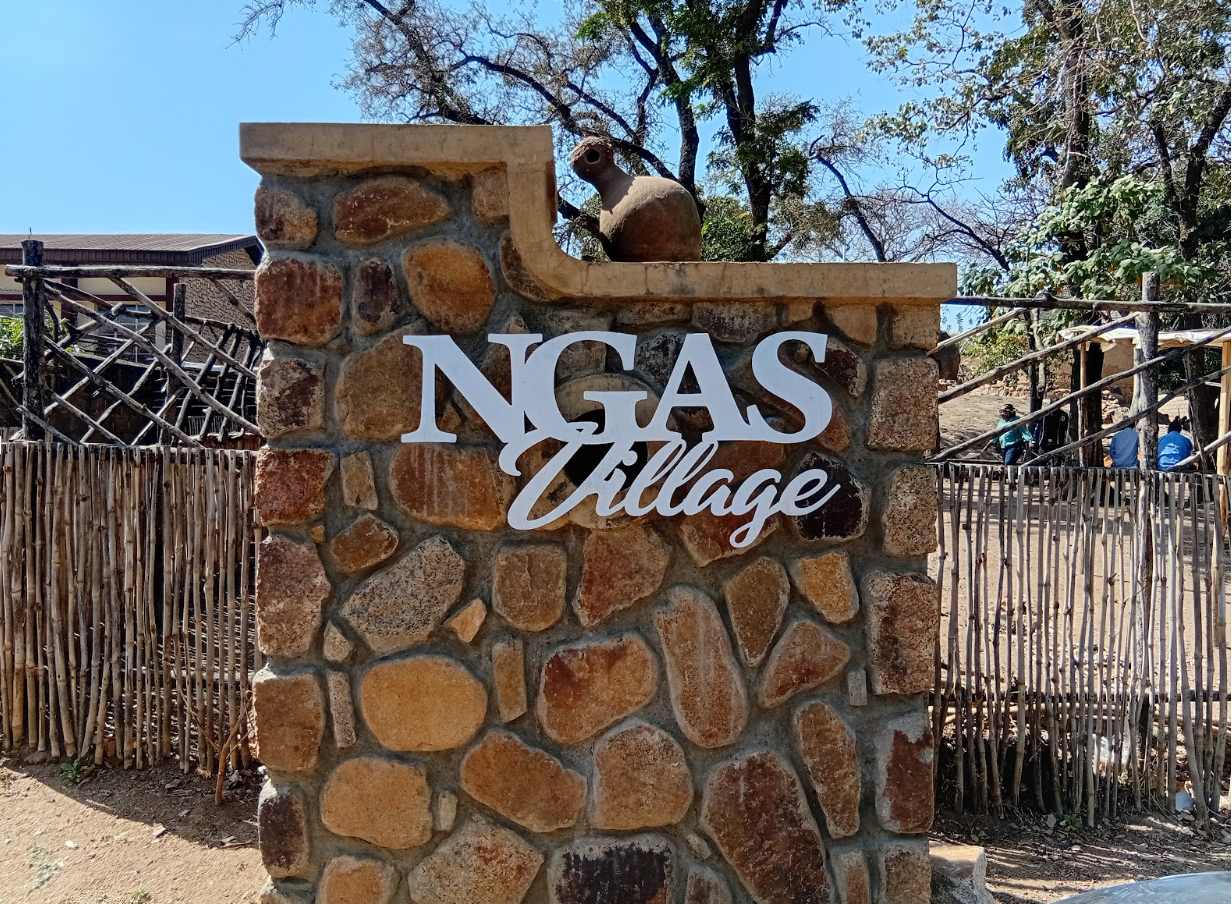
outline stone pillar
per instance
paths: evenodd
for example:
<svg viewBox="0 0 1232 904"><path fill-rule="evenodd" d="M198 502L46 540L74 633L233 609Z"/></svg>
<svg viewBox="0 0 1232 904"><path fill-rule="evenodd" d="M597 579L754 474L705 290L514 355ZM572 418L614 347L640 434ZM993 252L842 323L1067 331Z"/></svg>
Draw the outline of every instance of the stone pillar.
<svg viewBox="0 0 1232 904"><path fill-rule="evenodd" d="M921 457L936 441L936 364L924 353L937 343L939 301L956 293L953 265L590 264L564 256L552 237L555 190L550 130L542 128L245 125L241 155L262 175L255 220L270 257L257 273L257 325L270 344L259 379L259 423L270 444L259 454L254 502L269 533L258 554L258 634L268 665L253 686L260 757L270 776L260 804L260 848L271 879L265 902L673 902L927 902L933 749L925 698L933 683L939 599L925 568L935 540L935 477ZM588 329L636 336L632 362L594 340L566 348L555 369L555 401L566 420L592 416L605 404L587 393L643 390L653 412L689 333L707 333L740 413L754 405L779 433L799 428L802 414L762 384L752 351L763 338L787 330L827 335L822 364L800 343L783 345L778 360L830 396L834 416L821 434L800 443L723 442L709 467L730 469L735 483L764 468L790 478L820 468L839 491L814 512L772 515L749 546L734 544L745 516L599 514L592 501L531 532L509 528L510 505L562 444L543 442L522 455L517 477L500 466L502 442L481 414L501 407L464 396L444 374L424 399L422 337L448 335L504 400L515 398L510 352L488 334L557 336ZM672 429L695 438L712 427L708 409L677 407ZM400 442L431 417L457 443ZM586 470L561 473L544 498L560 502Z"/></svg>

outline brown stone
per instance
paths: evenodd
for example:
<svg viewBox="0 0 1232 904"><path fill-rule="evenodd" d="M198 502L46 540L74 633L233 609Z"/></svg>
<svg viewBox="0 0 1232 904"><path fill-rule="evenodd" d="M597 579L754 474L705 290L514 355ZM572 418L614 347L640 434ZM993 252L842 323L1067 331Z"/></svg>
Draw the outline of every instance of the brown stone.
<svg viewBox="0 0 1232 904"><path fill-rule="evenodd" d="M738 440L721 443L709 463L708 468L712 470L725 469L732 471L735 480L742 480L757 471L765 469L780 470L786 458L786 446L780 443L743 440Z"/></svg>
<svg viewBox="0 0 1232 904"><path fill-rule="evenodd" d="M842 673L850 657L850 650L846 644L835 638L819 625L809 619L797 619L790 623L772 652L763 672L759 695L762 706L768 709L782 704L796 694L822 685Z"/></svg>
<svg viewBox="0 0 1232 904"><path fill-rule="evenodd" d="M421 767L370 756L363 756L343 761L330 774L321 793L320 818L327 829L337 835L359 838L381 847L397 850L420 846L428 841L432 832L431 795L425 772Z"/></svg>
<svg viewBox="0 0 1232 904"><path fill-rule="evenodd" d="M863 535L868 525L870 500L868 488L842 463L826 457L817 452L808 452L802 457L792 475L811 469L825 470L828 479L820 491L823 496L838 484L838 491L817 510L802 515L792 516L790 520L798 536L803 540L835 542L855 539Z"/></svg>
<svg viewBox="0 0 1232 904"><path fill-rule="evenodd" d="M320 261L296 258L280 258L266 261L256 272L254 314L260 336L266 340L281 340L305 346L323 346L336 336L341 328L342 275L336 267Z"/></svg>
<svg viewBox="0 0 1232 904"><path fill-rule="evenodd" d="M360 697L363 716L372 733L385 748L395 751L441 751L463 746L472 739L484 721L487 709L487 695L483 684L458 662L440 655L417 655L393 661L384 661L370 668L361 680Z"/></svg>
<svg viewBox="0 0 1232 904"><path fill-rule="evenodd" d="M330 671L327 677L331 722L335 744L339 748L351 747L356 741L355 719L350 680L346 672Z"/></svg>
<svg viewBox="0 0 1232 904"><path fill-rule="evenodd" d="M257 399L257 420L265 439L274 439L296 431L320 428L324 422L324 366L298 358L271 358L264 361L259 372Z"/></svg>
<svg viewBox="0 0 1232 904"><path fill-rule="evenodd" d="M332 452L313 449L276 449L266 446L258 452L256 461L253 503L262 524L269 526L297 524L315 519L323 512L325 504L325 485L333 469L334 459Z"/></svg>
<svg viewBox="0 0 1232 904"><path fill-rule="evenodd" d="M548 901L553 904L672 904L674 897L674 852L666 840L656 836L644 835L618 839L581 839L554 853L548 867Z"/></svg>
<svg viewBox="0 0 1232 904"><path fill-rule="evenodd" d="M935 550L937 543L937 478L934 468L922 466L905 466L893 471L887 496L887 503L882 520L885 551L891 555L908 556L926 555Z"/></svg>
<svg viewBox="0 0 1232 904"><path fill-rule="evenodd" d="M789 765L778 755L767 750L741 755L717 767L711 774L704 789L700 821L754 900L762 904L829 904L830 898L825 867L825 853L819 830L809 810L801 783Z"/></svg>
<svg viewBox="0 0 1232 904"><path fill-rule="evenodd" d="M762 557L732 577L724 587L724 596L742 660L747 666L755 667L761 664L778 630L788 602L789 586L786 572L780 564L769 558Z"/></svg>
<svg viewBox="0 0 1232 904"><path fill-rule="evenodd" d="M757 538L749 545L741 548L735 547L730 542L731 534L751 520L749 515L733 515L715 516L708 509L698 514L685 517L680 521L679 530L680 538L687 552L698 567L703 567L722 559L746 554L769 538L778 528L781 519L777 515L767 520Z"/></svg>
<svg viewBox="0 0 1232 904"><path fill-rule="evenodd" d="M331 541L331 550L340 567L349 574L356 574L388 560L397 549L399 538L396 530L372 514L363 514Z"/></svg>
<svg viewBox="0 0 1232 904"><path fill-rule="evenodd" d="M595 746L591 814L591 825L600 829L623 831L676 824L684 818L693 799L693 783L683 749L669 733L637 720L624 724L603 737Z"/></svg>
<svg viewBox="0 0 1232 904"><path fill-rule="evenodd" d="M502 723L511 722L526 713L528 706L525 672L525 662L524 645L520 639L511 637L496 641L492 648L493 685L497 700L498 717Z"/></svg>
<svg viewBox="0 0 1232 904"><path fill-rule="evenodd" d="M335 664L342 664L349 660L353 651L353 645L335 624L331 623L326 626L323 639L323 654L327 662Z"/></svg>
<svg viewBox="0 0 1232 904"><path fill-rule="evenodd" d="M833 453L843 452L850 446L852 439L852 431L841 411L836 408L832 413L831 419L816 440L817 444L824 450Z"/></svg>
<svg viewBox="0 0 1232 904"><path fill-rule="evenodd" d="M649 598L660 586L671 560L670 549L661 536L649 527L635 524L618 529L593 531L588 534L583 549L583 568L581 582L573 602L574 609L583 627L597 625L616 612L633 607Z"/></svg>
<svg viewBox="0 0 1232 904"><path fill-rule="evenodd" d="M619 306L616 312L616 323L621 326L647 327L687 321L691 319L691 305L657 300L650 302L627 302Z"/></svg>
<svg viewBox="0 0 1232 904"><path fill-rule="evenodd" d="M473 600L447 620L447 625L463 643L471 643L482 627L487 615L487 608L483 600L478 598Z"/></svg>
<svg viewBox="0 0 1232 904"><path fill-rule="evenodd" d="M422 358L419 350L403 343L403 335L417 335L418 328L409 328L389 335L370 349L352 353L343 361L336 391L338 414L344 432L349 438L369 440L386 440L397 439L416 428L420 421Z"/></svg>
<svg viewBox="0 0 1232 904"><path fill-rule="evenodd" d="M798 557L791 562L790 571L792 579L799 593L829 622L839 624L849 621L858 611L858 596L850 565L849 554L840 550L819 555Z"/></svg>
<svg viewBox="0 0 1232 904"><path fill-rule="evenodd" d="M391 175L366 180L354 187L339 193L335 200L334 211L335 234L344 243L359 246L374 245L441 221L449 215L449 205L439 194L423 187L418 180Z"/></svg>
<svg viewBox="0 0 1232 904"><path fill-rule="evenodd" d="M753 343L762 335L774 329L777 323L777 311L774 305L766 302L723 302L715 304L702 303L694 305L692 317L693 326L708 333L718 341L745 345Z"/></svg>
<svg viewBox="0 0 1232 904"><path fill-rule="evenodd" d="M867 368L862 357L843 343L833 337L828 337L824 362L812 365L813 369L822 374L852 397L862 396L867 384Z"/></svg>
<svg viewBox="0 0 1232 904"><path fill-rule="evenodd" d="M372 335L387 330L396 322L402 306L395 275L388 263L380 258L370 258L360 263L355 272L352 291L352 321L356 331L361 335Z"/></svg>
<svg viewBox="0 0 1232 904"><path fill-rule="evenodd" d="M326 866L322 876L315 904L389 904L398 881L398 874L394 867L379 860L344 855L332 858Z"/></svg>
<svg viewBox="0 0 1232 904"><path fill-rule="evenodd" d="M265 869L274 879L308 875L312 869L310 840L305 807L299 792L289 787L280 788L266 780L258 801L258 844Z"/></svg>
<svg viewBox="0 0 1232 904"><path fill-rule="evenodd" d="M576 375L598 372L604 370L608 346L604 343L593 341L573 342L562 350L555 371L557 380L562 383ZM548 329L550 336L555 337L572 333L588 331L605 331L611 329L612 315L606 312L567 309L552 312Z"/></svg>
<svg viewBox="0 0 1232 904"><path fill-rule="evenodd" d="M308 772L315 767L324 730L325 703L319 682L313 673L301 672L278 677L268 669L263 669L252 680L253 706L257 731L257 757L271 772L288 773Z"/></svg>
<svg viewBox="0 0 1232 904"><path fill-rule="evenodd" d="M473 213L476 218L488 224L497 224L508 219L508 184L506 172L503 167L495 167L472 175L472 191L471 196Z"/></svg>
<svg viewBox="0 0 1232 904"><path fill-rule="evenodd" d="M903 834L927 832L932 823L934 804L933 773L933 742L927 710L921 704L916 711L898 717L888 722L876 742L877 771L876 776L876 802L878 816L884 828L892 832Z"/></svg>
<svg viewBox="0 0 1232 904"><path fill-rule="evenodd" d="M929 904L931 897L931 869L926 841L914 842L895 842L884 845L880 851L883 891L879 901L885 904Z"/></svg>
<svg viewBox="0 0 1232 904"><path fill-rule="evenodd" d="M442 537L431 537L388 567L365 579L341 608L340 614L376 653L385 654L408 648L425 640L461 596L466 562Z"/></svg>
<svg viewBox="0 0 1232 904"><path fill-rule="evenodd" d="M475 249L451 243L440 243L411 248L402 259L412 302L426 319L442 331L453 334L468 334L478 331L486 322L495 297L495 285L483 256Z"/></svg>
<svg viewBox="0 0 1232 904"><path fill-rule="evenodd" d="M939 596L936 584L924 574L908 573L874 572L863 579L860 596L868 614L871 682L874 694L905 694L926 692L933 688L935 645L939 629Z"/></svg>
<svg viewBox="0 0 1232 904"><path fill-rule="evenodd" d="M310 246L316 238L318 226L318 214L296 193L287 189L273 188L262 185L256 190L254 207L256 233L266 247L294 249L304 249Z"/></svg>
<svg viewBox="0 0 1232 904"><path fill-rule="evenodd" d="M732 895L726 880L716 871L707 867L695 866L689 872L686 888L684 904L732 904Z"/></svg>
<svg viewBox="0 0 1232 904"><path fill-rule="evenodd" d="M924 357L880 361L875 367L873 400L869 422L867 444L869 449L880 451L926 452L934 448L938 438L937 399L938 366L933 359Z"/></svg>
<svg viewBox="0 0 1232 904"><path fill-rule="evenodd" d="M514 735L502 730L491 730L464 758L461 768L462 789L477 801L533 832L549 832L574 826L584 806L586 789L584 779L546 752L530 747Z"/></svg>
<svg viewBox="0 0 1232 904"><path fill-rule="evenodd" d="M859 808L861 793L860 771L855 735L834 710L822 702L812 702L798 709L794 717L794 726L801 756L810 777L826 819L827 828L831 837L842 838L855 834L860 828Z"/></svg>
<svg viewBox="0 0 1232 904"><path fill-rule="evenodd" d="M543 862L543 855L512 831L475 816L408 873L408 889L411 899L419 904L518 904L524 899Z"/></svg>
<svg viewBox="0 0 1232 904"><path fill-rule="evenodd" d="M940 311L938 306L934 305L911 307L901 307L895 310L891 325L890 344L896 348L914 348L929 351L938 344L940 333Z"/></svg>
<svg viewBox="0 0 1232 904"><path fill-rule="evenodd" d="M376 490L370 453L366 450L342 457L340 470L343 500L344 504L350 507L375 511L379 504Z"/></svg>
<svg viewBox="0 0 1232 904"><path fill-rule="evenodd" d="M663 652L672 708L681 730L694 743L705 748L716 748L734 742L743 730L748 714L747 694L724 626L713 601L700 591L686 587L674 587L667 593L667 606L655 612L655 623Z"/></svg>
<svg viewBox="0 0 1232 904"><path fill-rule="evenodd" d="M984 848L977 846L929 842L929 854L931 872L932 900L951 904L996 904L995 900L986 887L987 856Z"/></svg>
<svg viewBox="0 0 1232 904"><path fill-rule="evenodd" d="M557 622L563 613L566 593L567 559L562 547L555 545L528 545L524 546L503 546L497 553L493 570L492 607L494 611L509 624L519 630L529 632L543 631Z"/></svg>
<svg viewBox="0 0 1232 904"><path fill-rule="evenodd" d="M322 607L332 590L315 546L299 543L278 535L269 535L258 548L256 586L258 643L265 655L277 658L297 658L305 656L310 650L320 624Z"/></svg>
<svg viewBox="0 0 1232 904"><path fill-rule="evenodd" d="M509 229L502 234L500 249L500 260L502 276L510 288L520 296L526 299L539 302L552 300L556 297L544 290L526 268L522 254L513 241Z"/></svg>
<svg viewBox="0 0 1232 904"><path fill-rule="evenodd" d="M636 634L631 633L604 640L591 641L555 649L545 660L542 669L536 712L545 732L560 744L580 743L645 705L654 697L658 684L658 667L655 657L643 639Z"/></svg>
<svg viewBox="0 0 1232 904"><path fill-rule="evenodd" d="M832 860L839 900L839 904L872 904L871 885L867 862L861 849L852 849L833 854Z"/></svg>
<svg viewBox="0 0 1232 904"><path fill-rule="evenodd" d="M876 343L878 327L878 314L876 306L871 304L852 304L824 308L831 322L848 338L862 345L872 345Z"/></svg>
<svg viewBox="0 0 1232 904"><path fill-rule="evenodd" d="M490 531L504 526L507 512L515 490L513 478L499 469L497 451L488 448L419 443L402 445L395 454L390 471L390 490L394 499L412 518L426 523L479 531Z"/></svg>

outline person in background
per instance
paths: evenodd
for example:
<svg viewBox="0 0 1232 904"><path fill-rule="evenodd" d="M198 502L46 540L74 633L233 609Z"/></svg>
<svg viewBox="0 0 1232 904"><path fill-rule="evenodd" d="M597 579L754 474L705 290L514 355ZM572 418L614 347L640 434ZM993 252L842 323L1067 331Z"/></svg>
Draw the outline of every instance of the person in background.
<svg viewBox="0 0 1232 904"><path fill-rule="evenodd" d="M1174 418L1170 421L1167 433L1158 440L1158 470L1166 472L1173 471L1179 463L1190 456L1193 452L1193 445L1190 439L1181 432L1183 424L1180 418Z"/></svg>
<svg viewBox="0 0 1232 904"><path fill-rule="evenodd" d="M1018 416L1014 406L1008 403L999 411L1000 419L997 425L998 430L1009 427L996 440L999 444L1004 464L1009 465L1015 465L1020 463L1027 448L1032 439L1031 432Z"/></svg>
<svg viewBox="0 0 1232 904"><path fill-rule="evenodd" d="M1063 409L1056 409L1037 419L1033 424L1031 430L1035 452L1042 454L1064 445L1068 436L1069 415ZM1049 405L1056 399L1048 399Z"/></svg>
<svg viewBox="0 0 1232 904"><path fill-rule="evenodd" d="M1127 426L1113 435L1109 442L1109 452L1111 459L1111 468L1137 468L1139 464L1139 436L1134 426Z"/></svg>

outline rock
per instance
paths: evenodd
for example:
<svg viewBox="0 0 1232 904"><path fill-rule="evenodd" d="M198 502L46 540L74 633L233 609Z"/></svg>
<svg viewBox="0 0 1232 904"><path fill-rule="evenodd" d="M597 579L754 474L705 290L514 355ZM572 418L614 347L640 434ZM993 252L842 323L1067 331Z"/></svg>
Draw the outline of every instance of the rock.
<svg viewBox="0 0 1232 904"><path fill-rule="evenodd" d="M768 709L782 704L796 694L825 684L843 671L850 658L850 648L813 621L801 618L790 623L772 652L763 672L759 693L761 705Z"/></svg>
<svg viewBox="0 0 1232 904"><path fill-rule="evenodd" d="M606 139L593 136L585 138L575 146L570 155L571 167L580 178L596 187L601 199L599 229L604 238L604 249L613 261L696 261L701 259L701 224L697 206L691 194L678 182L660 177L632 176L616 165L612 146Z"/></svg>
<svg viewBox="0 0 1232 904"><path fill-rule="evenodd" d="M937 543L937 477L934 468L923 466L905 466L897 469L892 474L882 521L885 551L890 555L903 556L927 555L935 550Z"/></svg>
<svg viewBox="0 0 1232 904"><path fill-rule="evenodd" d="M667 606L655 612L654 620L663 652L672 710L682 731L693 743L706 748L720 747L734 742L743 730L748 714L747 696L729 640L715 604L704 593L688 587L676 587L667 592Z"/></svg>
<svg viewBox="0 0 1232 904"><path fill-rule="evenodd" d="M254 315L259 333L264 340L282 340L304 346L324 346L341 331L342 275L336 267L318 260L299 258L277 258L265 262L255 273L255 292Z"/></svg>
<svg viewBox="0 0 1232 904"><path fill-rule="evenodd" d="M336 391L337 408L343 431L348 438L368 440L394 440L415 429L420 423L422 356L419 350L403 342L403 335L417 335L418 328L413 327L390 334L370 349L352 353L343 361Z"/></svg>
<svg viewBox="0 0 1232 904"><path fill-rule="evenodd" d="M681 542L697 567L704 567L721 559L743 555L760 545L778 529L780 518L776 515L767 520L757 538L750 544L742 548L734 547L729 539L736 530L749 522L750 515L733 515L715 516L708 509L698 514L685 517L680 521L679 532Z"/></svg>
<svg viewBox="0 0 1232 904"><path fill-rule="evenodd" d="M342 664L349 660L353 651L353 645L335 624L329 623L325 630L323 640L323 654L327 662L334 664Z"/></svg>
<svg viewBox="0 0 1232 904"><path fill-rule="evenodd" d="M325 504L325 485L333 469L334 456L331 452L313 449L276 449L266 446L259 451L256 460L253 503L262 524L266 526L291 525L313 520L323 512Z"/></svg>
<svg viewBox="0 0 1232 904"><path fill-rule="evenodd" d="M447 621L447 625L463 643L471 643L482 627L487 615L487 609L482 599L476 598L469 603Z"/></svg>
<svg viewBox="0 0 1232 904"><path fill-rule="evenodd" d="M712 838L753 899L761 904L829 904L830 898L825 867L825 853L820 833L808 808L802 786L789 765L780 756L767 750L740 755L718 766L708 778L703 795L701 826Z"/></svg>
<svg viewBox="0 0 1232 904"><path fill-rule="evenodd" d="M309 430L321 428L324 422L324 366L303 359L291 357L287 358L267 358L260 367L257 394L257 420L265 439L275 439L300 430Z"/></svg>
<svg viewBox="0 0 1232 904"><path fill-rule="evenodd" d="M343 605L339 614L376 653L385 654L402 650L423 642L437 626L448 610L457 603L462 591L466 563L447 541L440 537L431 537L391 565L366 579Z"/></svg>
<svg viewBox="0 0 1232 904"><path fill-rule="evenodd" d="M592 789L591 823L595 828L622 831L676 824L684 818L693 799L693 783L683 749L669 734L644 722L634 720L624 724L601 738L594 750L594 781Z"/></svg>
<svg viewBox="0 0 1232 904"><path fill-rule="evenodd" d="M867 680L864 668L853 668L848 671L847 677L849 706L867 706L868 698Z"/></svg>
<svg viewBox="0 0 1232 904"><path fill-rule="evenodd" d="M322 607L331 594L331 586L315 546L299 543L278 535L268 535L258 547L256 584L257 594L256 620L259 646L266 655L276 658L293 659L304 657L310 650L320 624Z"/></svg>
<svg viewBox="0 0 1232 904"><path fill-rule="evenodd" d="M498 716L502 723L507 723L519 718L526 713L528 707L525 674L525 664L524 645L519 638L509 637L497 641L493 644L492 653L493 687L496 693Z"/></svg>
<svg viewBox="0 0 1232 904"><path fill-rule="evenodd" d="M555 296L545 291L527 269L521 253L512 239L510 231L506 230L501 236L500 253L501 272L505 282L513 292L525 299L536 302L549 302L555 300ZM554 222L555 210L551 214Z"/></svg>
<svg viewBox="0 0 1232 904"><path fill-rule="evenodd" d="M691 306L684 303L671 303L658 299L649 303L625 302L616 310L616 323L620 326L646 327L688 321L691 317Z"/></svg>
<svg viewBox="0 0 1232 904"><path fill-rule="evenodd" d="M828 337L824 362L810 365L817 372L822 374L852 397L857 398L863 394L867 384L867 368L862 357L836 338ZM800 368L807 371L808 364Z"/></svg>
<svg viewBox="0 0 1232 904"><path fill-rule="evenodd" d="M322 876L315 904L389 904L398 882L398 874L394 867L379 860L344 855L332 858L326 866Z"/></svg>
<svg viewBox="0 0 1232 904"><path fill-rule="evenodd" d="M890 344L895 348L913 348L930 351L938 344L941 328L939 307L935 304L916 307L896 307L891 324Z"/></svg>
<svg viewBox="0 0 1232 904"><path fill-rule="evenodd" d="M379 508L370 454L367 450L342 457L340 470L342 487L343 503L349 507L373 511Z"/></svg>
<svg viewBox="0 0 1232 904"><path fill-rule="evenodd" d="M256 234L267 248L305 249L310 246L316 238L318 226L317 213L296 193L288 189L274 188L262 185L256 190L254 207Z"/></svg>
<svg viewBox="0 0 1232 904"><path fill-rule="evenodd" d="M932 824L934 803L933 776L933 741L927 712L922 705L917 711L900 716L888 722L883 733L876 739L876 802L878 817L887 830L900 834L925 833Z"/></svg>
<svg viewBox="0 0 1232 904"><path fill-rule="evenodd" d="M418 904L519 904L528 892L543 862L543 856L514 832L476 817L469 820L455 833L408 873L408 889L411 899Z"/></svg>
<svg viewBox="0 0 1232 904"><path fill-rule="evenodd" d="M323 736L325 705L320 685L315 675L309 672L300 672L284 676L276 675L267 668L257 674L252 680L253 706L257 729L257 756L270 771L278 773L295 773L311 771L316 766L319 747Z"/></svg>
<svg viewBox="0 0 1232 904"><path fill-rule="evenodd" d="M336 197L334 207L335 235L344 243L357 246L370 246L444 220L450 214L448 202L436 192L426 189L416 180L400 176L389 175L365 180L358 185L342 192Z"/></svg>
<svg viewBox="0 0 1232 904"><path fill-rule="evenodd" d="M926 841L919 842L896 842L884 844L880 852L883 892L880 900L886 904L931 904L931 870Z"/></svg>
<svg viewBox="0 0 1232 904"><path fill-rule="evenodd" d="M987 860L985 850L977 846L930 843L929 850L931 869L932 902L936 904L995 904L995 900L985 887Z"/></svg>
<svg viewBox="0 0 1232 904"><path fill-rule="evenodd" d="M447 832L451 831L456 820L458 803L458 795L451 791L443 791L436 796L433 809L433 824L436 832Z"/></svg>
<svg viewBox="0 0 1232 904"><path fill-rule="evenodd" d="M839 900L839 904L872 904L871 885L867 862L861 849L852 849L833 854L832 860Z"/></svg>
<svg viewBox="0 0 1232 904"><path fill-rule="evenodd" d="M870 346L876 343L878 327L878 313L875 305L865 303L826 307L825 312L831 322L848 338L862 345Z"/></svg>
<svg viewBox="0 0 1232 904"><path fill-rule="evenodd" d="M495 297L495 285L483 256L475 249L447 242L418 246L407 251L402 261L412 302L428 321L442 331L452 334L469 334L478 331L486 322Z"/></svg>
<svg viewBox="0 0 1232 904"><path fill-rule="evenodd" d="M699 303L693 306L692 324L721 342L749 345L755 342L760 336L773 330L777 324L777 311L774 305L763 302L744 303L726 301L715 304Z"/></svg>
<svg viewBox="0 0 1232 904"><path fill-rule="evenodd" d="M817 444L824 450L833 453L842 452L848 448L852 439L852 433L845 417L839 409L835 408L832 413L831 419L816 440Z"/></svg>
<svg viewBox="0 0 1232 904"><path fill-rule="evenodd" d="M544 661L536 710L540 722L549 737L561 744L580 743L645 705L654 697L658 684L658 667L655 657L641 637L632 632L609 639L589 641L555 649Z"/></svg>
<svg viewBox="0 0 1232 904"><path fill-rule="evenodd" d="M331 721L335 745L340 749L352 746L356 739L355 717L349 677L345 672L331 671L327 677L330 705Z"/></svg>
<svg viewBox="0 0 1232 904"><path fill-rule="evenodd" d="M496 224L508 219L508 184L506 172L503 167L495 167L472 175L472 211L475 217L485 223Z"/></svg>
<svg viewBox="0 0 1232 904"><path fill-rule="evenodd" d="M802 458L793 472L793 476L810 469L820 469L826 472L828 479L820 492L828 494L837 482L839 489L826 503L816 510L803 515L792 516L790 520L798 536L803 540L836 542L855 539L863 535L867 528L869 513L869 492L867 487L853 475L846 466L817 452L808 452Z"/></svg>
<svg viewBox="0 0 1232 904"><path fill-rule="evenodd" d="M331 541L331 550L340 567L349 574L357 574L386 561L396 552L400 537L395 529L372 514L363 514L345 530Z"/></svg>
<svg viewBox="0 0 1232 904"><path fill-rule="evenodd" d="M363 756L342 761L330 774L321 793L320 818L327 829L337 835L362 839L380 847L396 850L418 847L430 839L432 830L431 793L423 767L370 756Z"/></svg>
<svg viewBox="0 0 1232 904"><path fill-rule="evenodd" d="M735 480L740 481L759 470L780 470L786 460L786 446L778 443L756 441L736 440L720 444L709 464L710 469L726 469L733 472Z"/></svg>
<svg viewBox="0 0 1232 904"><path fill-rule="evenodd" d="M281 888L271 878L265 884L258 894L257 904L310 904L305 898L287 889Z"/></svg>
<svg viewBox="0 0 1232 904"><path fill-rule="evenodd" d="M503 546L497 551L493 572L492 606L494 611L511 626L519 630L532 633L545 630L555 624L563 614L566 594L567 560L563 547L552 545Z"/></svg>
<svg viewBox="0 0 1232 904"><path fill-rule="evenodd" d="M604 371L608 346L602 342L584 341L572 343L563 350L558 360L555 372L558 383L563 383L575 376ZM587 331L609 331L612 323L612 314L600 311L563 309L553 311L546 329L547 334L552 337Z"/></svg>
<svg viewBox="0 0 1232 904"><path fill-rule="evenodd" d="M461 747L472 739L484 721L487 709L487 695L483 684L462 665L447 657L436 655L419 655L378 663L365 673L360 686L360 698L364 719L375 737L386 748L393 751L438 751Z"/></svg>
<svg viewBox="0 0 1232 904"><path fill-rule="evenodd" d="M926 452L935 447L938 438L937 403L938 368L935 360L925 357L881 361L875 367L873 400L868 429L867 447L876 451Z"/></svg>
<svg viewBox="0 0 1232 904"><path fill-rule="evenodd" d="M513 478L499 469L497 452L489 448L419 443L402 445L395 454L390 472L390 491L394 499L412 518L426 523L478 531L491 531L504 526L508 509L515 490Z"/></svg>
<svg viewBox="0 0 1232 904"><path fill-rule="evenodd" d="M600 623L616 612L631 608L648 599L660 586L671 560L670 548L660 535L651 528L638 524L617 529L592 531L587 535L583 548L583 565L581 582L573 602L573 607L583 627L591 627Z"/></svg>
<svg viewBox="0 0 1232 904"><path fill-rule="evenodd" d="M371 258L361 262L355 272L352 291L352 322L357 333L361 335L372 335L389 329L396 321L401 311L402 305L394 272L387 262L378 258Z"/></svg>
<svg viewBox="0 0 1232 904"><path fill-rule="evenodd" d="M812 702L797 710L793 721L800 752L826 818L827 828L831 837L841 838L856 834L860 825L859 807L861 792L860 772L855 735L833 709L821 702Z"/></svg>
<svg viewBox="0 0 1232 904"><path fill-rule="evenodd" d="M278 787L266 780L259 798L257 815L258 831L258 844L265 869L274 879L308 875L312 869L310 844L305 806L299 792L289 787Z"/></svg>
<svg viewBox="0 0 1232 904"><path fill-rule="evenodd" d="M858 611L858 595L850 566L849 554L840 550L819 555L797 557L790 563L791 578L799 592L828 622L840 624L849 621Z"/></svg>
<svg viewBox="0 0 1232 904"><path fill-rule="evenodd" d="M935 645L939 629L939 598L937 586L925 574L878 571L865 575L860 593L869 618L869 647L872 690L876 694L906 694L926 692L933 689Z"/></svg>
<svg viewBox="0 0 1232 904"><path fill-rule="evenodd" d="M716 871L707 867L694 866L689 873L686 888L684 904L732 904L732 895L726 880Z"/></svg>
<svg viewBox="0 0 1232 904"><path fill-rule="evenodd" d="M479 744L468 752L461 765L462 789L477 801L533 832L550 832L574 826L585 803L586 786L583 778L546 752L530 747L514 735L502 730L492 730L487 733Z"/></svg>
<svg viewBox="0 0 1232 904"><path fill-rule="evenodd" d="M778 630L788 603L789 585L786 573L781 565L767 557L762 557L732 577L724 587L724 594L741 658L748 667L756 667L761 664Z"/></svg>
<svg viewBox="0 0 1232 904"><path fill-rule="evenodd" d="M548 901L552 904L670 904L674 901L674 852L666 840L656 836L645 835L618 839L581 839L554 853L548 867Z"/></svg>
<svg viewBox="0 0 1232 904"><path fill-rule="evenodd" d="M702 860L708 859L711 855L712 851L709 845L701 835L695 832L690 832L686 837L686 841L696 857Z"/></svg>

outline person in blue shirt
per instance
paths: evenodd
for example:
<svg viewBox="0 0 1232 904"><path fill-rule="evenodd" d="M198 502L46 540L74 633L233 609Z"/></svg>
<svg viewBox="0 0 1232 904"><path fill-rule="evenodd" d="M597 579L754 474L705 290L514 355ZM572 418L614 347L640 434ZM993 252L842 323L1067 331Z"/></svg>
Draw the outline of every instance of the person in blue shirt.
<svg viewBox="0 0 1232 904"><path fill-rule="evenodd" d="M1179 463L1190 456L1193 452L1193 445L1190 439L1182 433L1182 422L1180 418L1173 418L1170 422L1167 433L1158 440L1158 469L1165 472L1173 471Z"/></svg>
<svg viewBox="0 0 1232 904"><path fill-rule="evenodd" d="M1113 435L1109 443L1109 452L1111 459L1111 466L1115 468L1137 468L1139 463L1139 438L1136 429L1132 426L1128 426Z"/></svg>
<svg viewBox="0 0 1232 904"><path fill-rule="evenodd" d="M1000 411L1000 419L997 425L997 429L1008 428L996 440L999 444L1004 464L1009 465L1019 464L1032 438L1030 430L1021 420L1018 416L1014 406L1007 403Z"/></svg>

